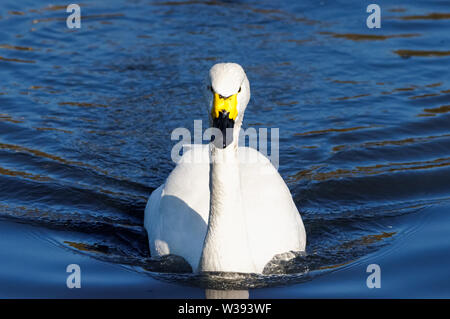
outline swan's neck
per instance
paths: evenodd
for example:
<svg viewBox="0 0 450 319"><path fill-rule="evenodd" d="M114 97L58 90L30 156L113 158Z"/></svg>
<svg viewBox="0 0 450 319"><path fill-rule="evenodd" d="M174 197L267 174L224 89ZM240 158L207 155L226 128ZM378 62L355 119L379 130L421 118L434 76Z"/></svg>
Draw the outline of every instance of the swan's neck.
<svg viewBox="0 0 450 319"><path fill-rule="evenodd" d="M246 217L243 210L238 154L237 139L224 149L217 148L211 144L210 185L210 211L207 232L199 267L201 271L245 272L246 273L256 272L250 253L246 223Z"/></svg>

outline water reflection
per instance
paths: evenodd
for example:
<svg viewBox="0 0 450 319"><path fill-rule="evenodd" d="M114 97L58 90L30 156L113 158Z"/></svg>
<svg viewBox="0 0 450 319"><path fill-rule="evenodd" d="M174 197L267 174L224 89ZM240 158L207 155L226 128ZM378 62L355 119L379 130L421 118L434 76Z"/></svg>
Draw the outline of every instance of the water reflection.
<svg viewBox="0 0 450 319"><path fill-rule="evenodd" d="M223 290L205 289L205 295L206 299L249 299L249 290Z"/></svg>
<svg viewBox="0 0 450 319"><path fill-rule="evenodd" d="M446 51L428 50L415 50L401 49L399 50L394 50L393 52L400 56L404 58L415 57L443 57L448 56L450 55L450 51Z"/></svg>
<svg viewBox="0 0 450 319"><path fill-rule="evenodd" d="M450 173L449 97L450 85L448 75L450 51L443 44L448 43L449 9L436 1L402 6L382 6L395 17L384 17L383 29L367 31L361 17L366 13L342 2L257 1L250 4L242 2L200 1L154 2L132 1L125 7L121 1L91 1L84 6L89 12L81 30L67 32L64 22L67 16L64 5L20 4L13 0L4 0L7 9L0 19L0 160L0 218L37 225L69 259L75 254L101 259L107 263L127 265L134 271L178 284L206 288L206 298L249 298L248 289L300 283L311 279L317 273L330 273L398 240L414 226L412 218L399 222L395 217L412 215L448 200ZM193 275L169 258L156 260L149 255L146 235L142 225L145 203L150 193L163 182L172 169L170 132L177 127L191 128L194 119L205 119L204 107L198 97L202 81L212 63L226 60L238 62L245 66L252 81L252 100L245 115L247 126L280 128L280 173L287 182L304 220L308 235L308 256L297 258L293 264L282 264L270 275L231 278L217 275L211 279ZM36 271L31 276L44 285L47 277ZM183 274L160 274L174 270Z"/></svg>
<svg viewBox="0 0 450 319"><path fill-rule="evenodd" d="M450 19L450 13L429 13L431 14L423 15L417 15L403 16L399 17L399 19L404 20L437 20Z"/></svg>
<svg viewBox="0 0 450 319"><path fill-rule="evenodd" d="M372 41L385 40L397 38L406 38L417 37L421 35L416 33L410 34L412 33L404 34L380 35L366 34L354 34L352 33L342 34L330 32L320 32L320 34L325 35L329 35L335 38L341 38L354 41Z"/></svg>

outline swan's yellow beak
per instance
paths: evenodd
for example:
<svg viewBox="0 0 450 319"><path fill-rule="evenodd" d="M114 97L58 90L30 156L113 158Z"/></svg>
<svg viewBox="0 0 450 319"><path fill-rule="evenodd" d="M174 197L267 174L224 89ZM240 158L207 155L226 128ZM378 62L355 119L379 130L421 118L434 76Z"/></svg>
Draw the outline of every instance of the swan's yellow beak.
<svg viewBox="0 0 450 319"><path fill-rule="evenodd" d="M227 97L220 96L220 95L214 92L214 96L213 105L211 112L213 120L218 118L220 113L228 113L230 119L234 121L236 118L238 114L237 107L237 94Z"/></svg>

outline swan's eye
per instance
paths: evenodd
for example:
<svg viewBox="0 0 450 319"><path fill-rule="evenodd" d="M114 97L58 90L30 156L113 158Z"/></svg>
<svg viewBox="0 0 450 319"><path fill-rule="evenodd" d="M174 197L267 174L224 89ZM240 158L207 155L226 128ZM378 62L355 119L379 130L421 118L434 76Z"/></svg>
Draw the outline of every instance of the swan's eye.
<svg viewBox="0 0 450 319"><path fill-rule="evenodd" d="M239 94L241 92L241 88L243 87L240 87L238 91Z"/></svg>

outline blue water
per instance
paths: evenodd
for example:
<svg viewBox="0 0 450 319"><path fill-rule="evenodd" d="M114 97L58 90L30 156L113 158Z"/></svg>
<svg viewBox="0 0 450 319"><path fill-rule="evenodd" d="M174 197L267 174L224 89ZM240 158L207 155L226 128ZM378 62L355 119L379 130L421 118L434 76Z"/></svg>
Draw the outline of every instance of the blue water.
<svg viewBox="0 0 450 319"><path fill-rule="evenodd" d="M288 184L304 221L308 238L307 255L285 269L287 274L245 279L233 284L235 289L248 289L250 298L367 297L450 297L450 38L450 1L377 1L383 11L381 29L366 28L368 1L184 1L178 2L138 1L88 1L81 3L81 29L71 30L66 27L66 4L27 0L21 1L3 0L0 7L0 297L98 297L205 298L205 289L232 289L218 280L211 284L189 274L163 274L166 265L150 256L142 223L146 199L165 179L174 166L169 154L177 141L170 140L172 130L179 127L193 128L194 119L208 119L203 98L205 76L214 62L231 61L239 63L246 69L253 95L245 116L245 127L280 128L280 173ZM66 288L66 266L77 263L82 269L82 288ZM381 269L381 288L369 289L366 284L368 264L378 264Z"/></svg>

